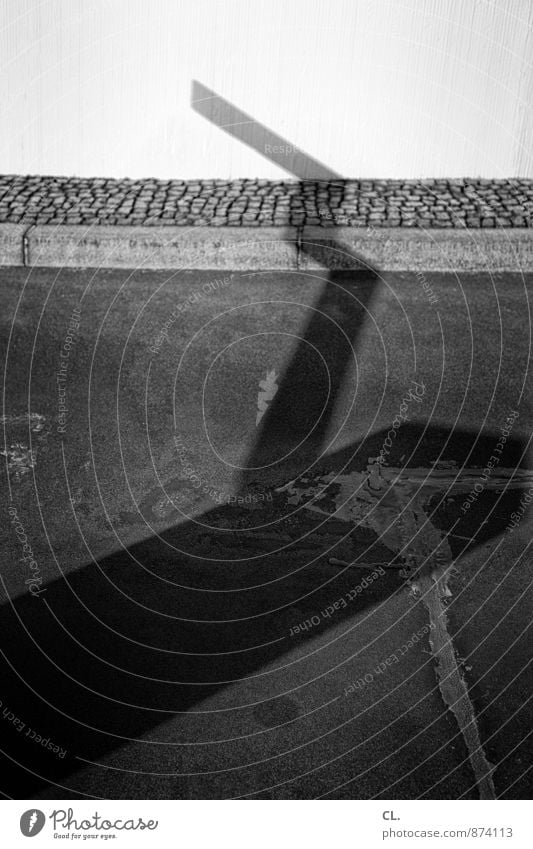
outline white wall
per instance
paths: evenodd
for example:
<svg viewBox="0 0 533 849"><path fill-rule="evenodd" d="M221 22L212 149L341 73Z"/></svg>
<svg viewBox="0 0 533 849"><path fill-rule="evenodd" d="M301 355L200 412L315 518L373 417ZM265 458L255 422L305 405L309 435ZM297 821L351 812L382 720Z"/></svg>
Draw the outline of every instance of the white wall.
<svg viewBox="0 0 533 849"><path fill-rule="evenodd" d="M194 77L339 173L354 177L533 176L533 0L183 0L0 0L0 172L135 177L283 177L285 172L209 124L190 108L191 81Z"/></svg>

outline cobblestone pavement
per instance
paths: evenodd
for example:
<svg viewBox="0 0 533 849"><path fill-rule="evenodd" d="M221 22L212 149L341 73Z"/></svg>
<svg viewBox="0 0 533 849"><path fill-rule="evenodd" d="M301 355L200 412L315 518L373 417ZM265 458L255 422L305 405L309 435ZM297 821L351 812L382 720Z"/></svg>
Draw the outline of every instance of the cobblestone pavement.
<svg viewBox="0 0 533 849"><path fill-rule="evenodd" d="M321 225L325 226L450 228L455 227L530 227L533 208L533 181L518 179L391 180L283 181L256 179L183 181L177 180L94 179L11 175L0 177L0 222L39 224L63 224L245 226Z"/></svg>

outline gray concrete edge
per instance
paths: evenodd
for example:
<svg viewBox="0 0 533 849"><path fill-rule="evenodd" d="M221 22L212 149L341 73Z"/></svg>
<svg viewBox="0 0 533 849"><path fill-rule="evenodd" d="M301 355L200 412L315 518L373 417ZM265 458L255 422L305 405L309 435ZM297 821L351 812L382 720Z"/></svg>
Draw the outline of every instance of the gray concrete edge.
<svg viewBox="0 0 533 849"><path fill-rule="evenodd" d="M480 229L452 229L320 227L230 227L66 225L29 225L0 223L0 265L31 267L69 267L162 269L171 268L224 270L304 270L371 268L377 271L464 272L533 272L533 229L522 228Z"/></svg>

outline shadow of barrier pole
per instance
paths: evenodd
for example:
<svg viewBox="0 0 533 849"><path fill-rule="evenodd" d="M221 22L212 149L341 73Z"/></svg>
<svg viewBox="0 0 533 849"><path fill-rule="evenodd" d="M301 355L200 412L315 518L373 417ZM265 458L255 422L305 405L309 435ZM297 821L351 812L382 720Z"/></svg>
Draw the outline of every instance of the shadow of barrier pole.
<svg viewBox="0 0 533 849"><path fill-rule="evenodd" d="M284 374L282 383L264 418L256 445L247 465L251 468L265 462L273 444L285 443L289 452L292 445L309 441L311 450L320 451L347 368L354 353L354 344L371 305L378 280L377 272L346 246L333 240L328 244L331 254L340 253L351 258L361 270L350 275L333 271L326 272L326 281L322 292L312 311L300 345ZM199 82L193 81L191 98L193 108L208 121L300 180L329 183L342 179L340 175L272 131ZM322 410L321 393L315 392L312 384L306 388L304 361L309 347L320 348L331 383L326 408ZM325 258L322 246L301 240L299 249L321 262ZM341 327L329 317L332 307ZM302 400L297 406L293 401L296 397Z"/></svg>

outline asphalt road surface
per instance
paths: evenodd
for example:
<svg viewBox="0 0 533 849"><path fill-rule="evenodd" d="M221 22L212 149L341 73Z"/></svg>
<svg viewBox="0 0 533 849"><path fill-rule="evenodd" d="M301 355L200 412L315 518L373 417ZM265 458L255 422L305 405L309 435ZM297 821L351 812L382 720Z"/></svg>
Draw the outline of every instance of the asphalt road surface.
<svg viewBox="0 0 533 849"><path fill-rule="evenodd" d="M1 273L4 431L1 630L2 794L17 798L529 798L531 793L531 518L528 504L533 496L530 305L532 277L478 275L245 273L3 269Z"/></svg>

